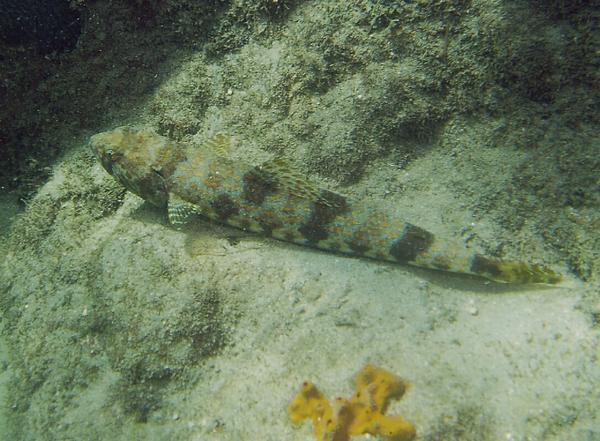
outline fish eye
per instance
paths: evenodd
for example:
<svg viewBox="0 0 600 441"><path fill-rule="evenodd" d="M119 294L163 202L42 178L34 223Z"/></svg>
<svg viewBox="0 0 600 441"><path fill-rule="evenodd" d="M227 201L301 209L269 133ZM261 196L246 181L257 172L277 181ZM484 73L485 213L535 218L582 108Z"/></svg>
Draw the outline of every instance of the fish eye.
<svg viewBox="0 0 600 441"><path fill-rule="evenodd" d="M111 163L119 162L119 158L123 156L117 151L112 150L114 149L107 149L105 152L105 160Z"/></svg>

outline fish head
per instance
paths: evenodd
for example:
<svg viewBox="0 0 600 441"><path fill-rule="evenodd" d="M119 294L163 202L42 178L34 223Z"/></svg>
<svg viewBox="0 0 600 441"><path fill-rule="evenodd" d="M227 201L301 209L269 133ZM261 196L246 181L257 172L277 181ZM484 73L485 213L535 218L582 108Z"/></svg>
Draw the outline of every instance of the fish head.
<svg viewBox="0 0 600 441"><path fill-rule="evenodd" d="M113 130L96 134L90 138L89 145L95 156L99 159L105 170L121 183L126 188L154 205L161 207L166 206L168 199L168 187L167 182L177 163L183 156L183 149L175 143L151 131L124 126Z"/></svg>

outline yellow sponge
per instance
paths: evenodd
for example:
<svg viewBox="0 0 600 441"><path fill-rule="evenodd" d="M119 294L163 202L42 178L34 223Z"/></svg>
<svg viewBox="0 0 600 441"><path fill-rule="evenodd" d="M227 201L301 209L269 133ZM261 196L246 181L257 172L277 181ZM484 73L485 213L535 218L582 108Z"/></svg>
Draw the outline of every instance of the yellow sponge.
<svg viewBox="0 0 600 441"><path fill-rule="evenodd" d="M349 399L337 398L333 408L323 394L318 390L314 384L307 382L303 383L300 391L289 404L288 409L289 418L293 423L297 424L308 418L312 420L314 433L317 441L348 441L352 435L368 434L381 436L385 441L409 441L414 439L416 432L413 425L400 416L389 416L383 415L391 398L401 398L406 389L406 385L401 379L384 369L367 364L358 374L356 378L356 393Z"/></svg>

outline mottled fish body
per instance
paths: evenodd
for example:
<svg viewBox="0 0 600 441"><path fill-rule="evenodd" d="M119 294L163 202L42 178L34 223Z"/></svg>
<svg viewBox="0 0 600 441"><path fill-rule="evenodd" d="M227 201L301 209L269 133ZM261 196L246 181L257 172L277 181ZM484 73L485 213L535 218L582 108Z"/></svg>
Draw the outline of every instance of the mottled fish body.
<svg viewBox="0 0 600 441"><path fill-rule="evenodd" d="M343 195L319 188L308 182L284 160L278 158L256 166L233 160L228 157L229 139L219 134L199 149L174 142L151 131L121 127L114 130L94 135L90 140L90 147L106 169L128 189L156 206L167 207L170 223L179 225L198 215L220 223L285 241L329 251L453 272L471 274L502 282L519 283L557 283L562 277L550 269L539 265L490 258L471 251L462 246L438 239L430 232L388 214L380 209L353 202Z"/></svg>

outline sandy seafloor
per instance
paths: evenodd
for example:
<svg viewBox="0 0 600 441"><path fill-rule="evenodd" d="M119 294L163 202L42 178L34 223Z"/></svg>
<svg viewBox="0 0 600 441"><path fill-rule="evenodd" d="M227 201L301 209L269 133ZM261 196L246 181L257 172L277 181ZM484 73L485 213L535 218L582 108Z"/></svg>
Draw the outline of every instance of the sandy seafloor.
<svg viewBox="0 0 600 441"><path fill-rule="evenodd" d="M366 363L380 365L402 376L411 386L403 401L393 404L388 413L400 413L416 425L420 439L493 440L593 440L600 436L598 414L598 333L578 305L592 285L573 281L571 287L513 287L471 278L328 254L251 236L231 238L232 230L203 224L180 232L168 227L163 215L130 194L115 214L98 221L80 237L69 239L59 227L41 248L65 248L61 256L39 252L34 268L12 278L25 297L16 302L30 333L19 339L28 363L45 363L52 372L30 372L46 380L34 393L24 418L33 434L44 427L51 435L38 433L32 439L77 439L312 440L310 424L294 429L287 420L286 405L304 380L315 381L329 397L351 395L353 375ZM62 179L59 172L43 191L53 192L54 181ZM95 179L104 179L102 169L94 165ZM17 257L9 253L8 266L19 265ZM65 208L66 213L77 223L76 213ZM201 358L203 345L214 346Z"/></svg>
<svg viewBox="0 0 600 441"><path fill-rule="evenodd" d="M367 362L385 367L411 384L403 399L392 404L387 414L400 414L417 426L417 440L600 441L600 330L598 124L585 97L598 93L577 74L573 59L551 65L523 53L516 64L504 63L502 47L490 53L480 42L504 34L511 54L539 41L554 62L579 22L565 11L545 17L533 10L536 2L514 2L521 25L502 2L436 3L438 9L409 1L379 24L382 2L357 1L347 8L336 2L288 2L265 15L240 0L227 3L209 42L201 28L194 46L177 54L177 45L151 46L154 22L129 30L127 15L113 16L110 1L86 5L89 23L79 47L62 63L74 65L72 77L59 65L32 89L42 101L33 113L50 121L41 134L65 149L48 166L52 171L23 209L11 195L0 198L2 343L0 347L0 440L223 440L306 441L314 439L309 422L297 427L290 425L285 408L304 380L314 381L329 398L352 395L352 378ZM234 156L257 163L276 154L285 154L311 179L328 188L382 206L414 224L488 254L548 264L564 274L567 281L558 287L503 285L468 276L454 275L315 251L199 222L179 231L169 226L164 213L121 189L86 150L88 135L127 123L140 124L199 147L209 135L223 130L236 136ZM193 20L164 24L182 16L170 1L171 8L156 9L158 33L180 36L194 26ZM34 116L23 113L16 123L25 132ZM539 27L540 40L527 41L532 23ZM439 29L440 14L457 29ZM446 58L439 72L434 69L441 52ZM493 77L499 68L512 70L500 78ZM559 20L565 35L552 31ZM120 56L135 70L123 70Z"/></svg>

